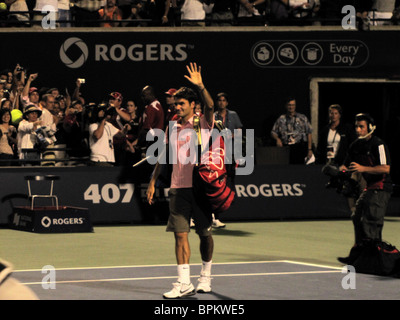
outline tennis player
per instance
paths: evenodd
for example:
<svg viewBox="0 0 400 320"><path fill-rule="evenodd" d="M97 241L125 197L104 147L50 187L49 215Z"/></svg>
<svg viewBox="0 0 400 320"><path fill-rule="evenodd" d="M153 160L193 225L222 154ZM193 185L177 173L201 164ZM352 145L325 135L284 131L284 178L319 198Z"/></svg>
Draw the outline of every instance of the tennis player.
<svg viewBox="0 0 400 320"><path fill-rule="evenodd" d="M181 154L186 154L187 150L184 146L191 145L194 149L195 141L195 134L188 134L183 144L180 133L194 132L193 125L197 95L192 88L182 87L174 94L178 119L170 129L171 133L169 139L170 148L176 155L176 160L172 167L172 174L169 195L170 200L169 207L170 213L166 231L174 232L175 240L175 250L177 265L178 278L171 291L164 293L164 298L173 299L193 295L197 292L211 292L211 269L214 244L211 232L212 226L212 212L207 212L200 207L193 190L193 183L192 178L195 161L187 161ZM184 75L197 89L204 103L204 113L200 118L200 126L202 130L202 141L208 141L214 124L214 103L202 80L201 67L191 62L187 67L189 75ZM202 267L196 290L190 279L190 267L189 262L191 254L188 238L191 216L194 220L196 225L196 231L200 239L200 251L202 259ZM157 162L151 181L147 190L147 199L151 205L155 189L155 184L161 168Z"/></svg>

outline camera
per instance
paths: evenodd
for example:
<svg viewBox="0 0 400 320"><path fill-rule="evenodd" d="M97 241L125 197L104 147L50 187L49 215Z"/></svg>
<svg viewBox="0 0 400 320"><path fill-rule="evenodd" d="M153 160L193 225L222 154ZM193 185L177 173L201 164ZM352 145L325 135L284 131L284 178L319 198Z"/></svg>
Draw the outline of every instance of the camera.
<svg viewBox="0 0 400 320"><path fill-rule="evenodd" d="M105 116L113 116L116 112L116 108L108 103L102 103L97 106L98 110L98 111L103 110L104 110L105 114Z"/></svg>
<svg viewBox="0 0 400 320"><path fill-rule="evenodd" d="M37 139L36 143L36 147L39 149L44 149L51 144L55 143L56 139L52 130L45 126L42 126L35 130L35 134Z"/></svg>
<svg viewBox="0 0 400 320"><path fill-rule="evenodd" d="M327 188L332 188L336 189L337 193L339 193L347 197L357 197L359 192L359 186L357 181L352 178L352 172L339 170L336 166L330 164L326 164L322 169L322 173L330 177L329 181L326 185Z"/></svg>

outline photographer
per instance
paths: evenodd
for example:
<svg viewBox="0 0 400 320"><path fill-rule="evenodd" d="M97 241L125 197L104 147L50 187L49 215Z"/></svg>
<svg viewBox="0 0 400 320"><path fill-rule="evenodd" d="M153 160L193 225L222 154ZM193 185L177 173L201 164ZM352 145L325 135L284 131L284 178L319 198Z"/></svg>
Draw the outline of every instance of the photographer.
<svg viewBox="0 0 400 320"><path fill-rule="evenodd" d="M357 200L355 212L352 215L355 237L355 244L350 252L350 256L343 258L338 258L339 261L346 264L352 264L358 256L366 243L373 241L381 241L384 218L392 190L392 185L390 175L390 170L391 162L388 147L381 139L373 135L375 129L374 120L367 114L357 114L355 120L355 127L358 138L350 147L343 166L339 169L345 171L361 173L366 182L366 187Z"/></svg>
<svg viewBox="0 0 400 320"><path fill-rule="evenodd" d="M115 160L113 140L114 136L125 136L129 128L129 125L125 125L122 130L119 130L107 121L110 120L114 111L108 104L101 104L92 111L93 119L93 123L90 124L89 129L89 143L91 152L89 165L98 166L114 166Z"/></svg>
<svg viewBox="0 0 400 320"><path fill-rule="evenodd" d="M39 159L39 150L32 152L25 152L21 149L33 149L36 144L38 140L37 135L35 131L41 127L42 123L39 119L42 113L40 109L34 105L28 105L24 113L24 118L19 124L17 137L18 145L19 159L28 159L35 160Z"/></svg>

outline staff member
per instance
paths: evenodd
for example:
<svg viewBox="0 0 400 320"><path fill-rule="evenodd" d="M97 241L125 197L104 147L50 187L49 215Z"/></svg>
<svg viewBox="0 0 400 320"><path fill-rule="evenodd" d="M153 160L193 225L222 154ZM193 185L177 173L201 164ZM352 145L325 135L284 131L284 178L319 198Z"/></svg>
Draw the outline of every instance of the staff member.
<svg viewBox="0 0 400 320"><path fill-rule="evenodd" d="M384 218L392 190L390 171L391 162L388 148L384 141L373 135L375 128L374 119L367 114L356 114L355 123L356 132L358 139L351 144L343 166L339 167L342 170L361 173L366 182L366 187L357 200L356 205L356 209L352 217L354 227L355 239L355 243L348 257L344 258L338 257L339 261L346 264L352 264L358 256L366 240L382 240L382 231L384 222Z"/></svg>

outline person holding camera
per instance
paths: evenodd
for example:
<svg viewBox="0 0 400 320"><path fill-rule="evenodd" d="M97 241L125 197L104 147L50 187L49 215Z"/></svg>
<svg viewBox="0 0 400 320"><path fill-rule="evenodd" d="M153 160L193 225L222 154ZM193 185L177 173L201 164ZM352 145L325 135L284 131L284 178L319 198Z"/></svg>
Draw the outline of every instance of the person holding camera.
<svg viewBox="0 0 400 320"><path fill-rule="evenodd" d="M109 106L108 104L98 105L97 110L94 110L94 121L89 126L89 143L91 152L89 165L98 166L109 166L111 167L115 165L115 158L113 140L114 136L125 136L128 130L128 125L125 125L122 130L119 130L109 122L111 118L113 110Z"/></svg>
<svg viewBox="0 0 400 320"><path fill-rule="evenodd" d="M19 159L26 159L35 160L39 159L39 150L35 151L33 150L29 151L25 151L22 149L33 149L38 141L36 130L41 127L42 123L39 119L42 113L40 109L34 105L28 105L25 110L23 115L24 119L19 123L17 137ZM28 162L25 164L29 164Z"/></svg>
<svg viewBox="0 0 400 320"><path fill-rule="evenodd" d="M356 115L355 120L355 128L358 139L351 144L344 163L339 170L361 173L366 183L366 187L357 199L355 211L352 215L355 237L355 243L348 257L339 257L338 260L345 264L353 264L365 245L373 241L381 241L384 219L391 193L393 188L390 175L391 161L388 147L383 140L373 135L376 128L372 117L367 114L361 113Z"/></svg>

